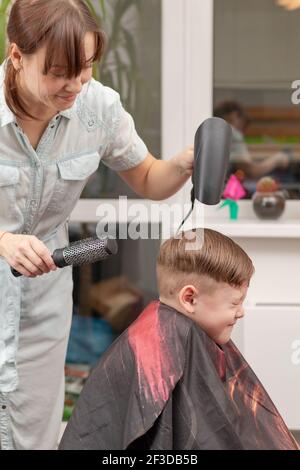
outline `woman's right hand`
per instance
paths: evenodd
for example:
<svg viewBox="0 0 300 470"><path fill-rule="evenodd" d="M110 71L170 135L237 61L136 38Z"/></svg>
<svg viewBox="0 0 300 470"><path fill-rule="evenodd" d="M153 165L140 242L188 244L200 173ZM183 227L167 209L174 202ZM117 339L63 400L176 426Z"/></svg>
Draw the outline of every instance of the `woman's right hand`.
<svg viewBox="0 0 300 470"><path fill-rule="evenodd" d="M22 235L9 233L5 233L0 240L0 255L5 258L9 265L15 269L20 273L28 277L35 277L56 270L57 268L54 263L49 250L39 239L31 235Z"/></svg>

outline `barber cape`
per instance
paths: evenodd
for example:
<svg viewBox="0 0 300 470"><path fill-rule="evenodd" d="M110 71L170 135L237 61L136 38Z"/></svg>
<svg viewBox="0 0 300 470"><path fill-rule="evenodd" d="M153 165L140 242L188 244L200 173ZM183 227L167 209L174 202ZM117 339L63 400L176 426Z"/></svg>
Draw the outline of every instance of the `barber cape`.
<svg viewBox="0 0 300 470"><path fill-rule="evenodd" d="M171 307L156 301L148 305L138 318L109 348L91 374L76 405L60 444L60 449L113 450L136 449L151 450L232 450L255 449L297 450L298 446L264 388L232 341L220 348L191 320Z"/></svg>

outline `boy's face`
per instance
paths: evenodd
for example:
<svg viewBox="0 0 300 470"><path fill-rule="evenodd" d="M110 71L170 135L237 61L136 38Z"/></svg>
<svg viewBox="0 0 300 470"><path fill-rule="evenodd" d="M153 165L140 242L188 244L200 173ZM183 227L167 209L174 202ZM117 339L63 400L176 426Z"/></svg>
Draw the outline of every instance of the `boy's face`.
<svg viewBox="0 0 300 470"><path fill-rule="evenodd" d="M238 319L244 316L244 312L243 303L247 294L248 288L247 284L241 287L233 287L228 284L214 282L215 287L211 287L208 293L200 293L194 286L190 285L183 288L179 294L179 301L181 306L185 311L184 313L196 322L217 344L222 345L227 343L230 339L233 328Z"/></svg>

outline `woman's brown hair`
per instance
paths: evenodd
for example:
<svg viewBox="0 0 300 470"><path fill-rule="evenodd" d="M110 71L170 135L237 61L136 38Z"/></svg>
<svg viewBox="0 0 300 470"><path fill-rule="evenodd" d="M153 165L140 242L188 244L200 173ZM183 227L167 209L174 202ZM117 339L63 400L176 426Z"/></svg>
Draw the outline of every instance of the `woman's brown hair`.
<svg viewBox="0 0 300 470"><path fill-rule="evenodd" d="M240 287L246 284L248 285L254 272L254 268L251 260L244 250L230 238L216 231L209 229L196 229L183 233L164 242L161 247L157 259L157 275L158 287L160 294L168 297L178 291L185 285L195 280L199 285L199 276L209 278L217 282L223 282L235 287ZM196 243L198 244L196 249L194 249ZM194 234L194 240L191 239Z"/></svg>
<svg viewBox="0 0 300 470"><path fill-rule="evenodd" d="M88 60L99 61L103 53L105 41L104 36L84 1L80 0L16 0L13 5L10 14L7 29L7 33L10 44L15 43L23 54L34 54L41 46L46 45L46 53L43 73L46 75L57 60L64 59L66 64L66 75L69 79L74 76L78 76ZM28 113L18 93L16 82L17 72L14 68L12 62L8 59L6 67L4 83L5 87L5 98L8 106L13 113L18 116L22 115L30 118L38 119ZM96 48L93 58L85 58L84 39L87 32L94 33Z"/></svg>

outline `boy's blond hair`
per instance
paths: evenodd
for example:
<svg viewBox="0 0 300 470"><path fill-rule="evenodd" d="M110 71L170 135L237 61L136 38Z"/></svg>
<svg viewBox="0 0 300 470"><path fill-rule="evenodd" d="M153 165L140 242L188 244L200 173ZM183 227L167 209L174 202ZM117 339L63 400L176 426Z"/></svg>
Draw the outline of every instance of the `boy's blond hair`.
<svg viewBox="0 0 300 470"><path fill-rule="evenodd" d="M159 294L165 297L169 297L180 291L183 286L188 284L192 284L201 288L201 284L206 292L209 287L209 280L213 281L226 283L234 287L240 287L245 284L249 285L250 280L254 272L254 268L251 260L244 250L230 238L220 233L210 229L201 229L202 233L202 242L197 249L190 249L191 245L191 237L199 233L200 228L181 233L179 237L173 237L163 243L160 249L157 259L157 279ZM211 288L215 286L215 282L211 282Z"/></svg>

